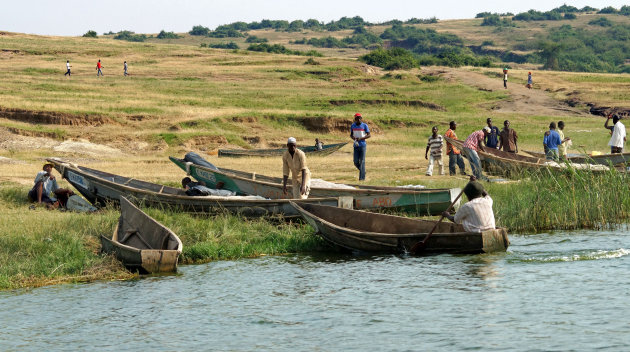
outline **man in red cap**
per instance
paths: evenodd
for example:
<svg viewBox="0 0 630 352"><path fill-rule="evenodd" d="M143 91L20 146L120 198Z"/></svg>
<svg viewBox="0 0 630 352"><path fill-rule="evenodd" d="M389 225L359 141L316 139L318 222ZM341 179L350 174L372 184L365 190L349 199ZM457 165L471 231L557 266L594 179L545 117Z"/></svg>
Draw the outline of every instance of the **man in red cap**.
<svg viewBox="0 0 630 352"><path fill-rule="evenodd" d="M354 142L354 151L353 155L354 159L354 164L359 171L359 180L365 180L365 176L366 172L365 168L366 146L366 139L370 138L370 133L368 125L362 121L362 117L360 113L356 113L354 116L354 122L351 126L351 131L350 136Z"/></svg>

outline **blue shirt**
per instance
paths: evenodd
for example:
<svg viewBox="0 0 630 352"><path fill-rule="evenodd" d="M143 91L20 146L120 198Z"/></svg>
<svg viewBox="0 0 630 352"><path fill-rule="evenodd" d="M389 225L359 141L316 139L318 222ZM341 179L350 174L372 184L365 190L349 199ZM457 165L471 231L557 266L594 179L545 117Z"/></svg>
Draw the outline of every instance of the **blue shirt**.
<svg viewBox="0 0 630 352"><path fill-rule="evenodd" d="M496 149L498 145L498 136L500 132L497 126L492 126L490 134L485 137L485 143L487 147Z"/></svg>
<svg viewBox="0 0 630 352"><path fill-rule="evenodd" d="M370 132L367 124L362 122L362 123L358 125L354 122L351 126L351 133L354 138L363 138ZM365 140L361 140L354 144L354 147L364 147L366 146L366 142Z"/></svg>
<svg viewBox="0 0 630 352"><path fill-rule="evenodd" d="M544 137L543 144L547 146L547 148L551 149L558 150L558 146L562 143L562 141L559 134L554 130L550 130L550 134L549 135Z"/></svg>

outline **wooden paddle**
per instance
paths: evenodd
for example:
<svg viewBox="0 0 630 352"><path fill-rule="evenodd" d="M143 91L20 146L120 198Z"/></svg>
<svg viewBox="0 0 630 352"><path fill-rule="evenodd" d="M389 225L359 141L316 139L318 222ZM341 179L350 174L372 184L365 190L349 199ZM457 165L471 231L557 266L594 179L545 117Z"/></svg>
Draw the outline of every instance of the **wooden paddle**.
<svg viewBox="0 0 630 352"><path fill-rule="evenodd" d="M415 255L419 252L422 252L426 247L428 240L432 235L435 230L445 217L442 213L440 218L431 230L427 235L424 240L417 242L410 250L411 255ZM446 211L448 213L457 202L460 198L464 192L463 188L462 190L452 203L449 206ZM471 179L472 181L472 176Z"/></svg>

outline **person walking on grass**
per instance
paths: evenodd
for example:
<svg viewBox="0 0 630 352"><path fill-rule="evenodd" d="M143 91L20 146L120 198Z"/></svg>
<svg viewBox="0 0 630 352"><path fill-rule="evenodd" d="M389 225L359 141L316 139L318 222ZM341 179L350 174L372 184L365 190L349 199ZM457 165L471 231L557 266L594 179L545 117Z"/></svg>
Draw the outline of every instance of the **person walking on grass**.
<svg viewBox="0 0 630 352"><path fill-rule="evenodd" d="M482 144L484 139L490 132L490 127L485 126L482 130L476 131L469 135L465 141L463 145L463 149L469 161L473 175L479 180L483 180L488 181L488 178L483 175L481 167L481 162L477 152L479 150L483 150L483 146Z"/></svg>
<svg viewBox="0 0 630 352"><path fill-rule="evenodd" d="M103 76L102 69L103 67L101 63L101 60L99 59L96 66L97 74L97 78L100 74L100 76Z"/></svg>
<svg viewBox="0 0 630 352"><path fill-rule="evenodd" d="M568 144L570 143L570 138L568 137L565 138L563 131L565 125L563 121L559 121L557 125L558 126L558 130L557 131L563 143L558 146L559 161L564 161L566 160Z"/></svg>
<svg viewBox="0 0 630 352"><path fill-rule="evenodd" d="M567 141L568 139L562 140L559 134L556 130L556 122L551 122L549 126L550 130L545 135L543 141L546 151L546 159L558 162L559 160L559 155L558 146Z"/></svg>
<svg viewBox="0 0 630 352"><path fill-rule="evenodd" d="M67 72L63 75L66 76L66 74L69 78L71 75L71 65L69 64L69 60L67 60L66 64Z"/></svg>
<svg viewBox="0 0 630 352"><path fill-rule="evenodd" d="M609 114L605 123L604 128L611 130L611 138L608 144L611 148L611 154L618 153L623 153L624 146L626 139L626 132L624 124L622 124L618 115L613 115ZM611 116L613 121L613 126L608 126Z"/></svg>
<svg viewBox="0 0 630 352"><path fill-rule="evenodd" d="M530 72L528 72L527 87L527 88L532 89L533 84L532 73Z"/></svg>
<svg viewBox="0 0 630 352"><path fill-rule="evenodd" d="M494 214L492 208L493 204L493 200L485 190L482 184L476 181L474 176L470 176L470 181L464 188L463 192L469 200L461 206L453 217L448 211L441 213L444 217L457 224L461 224L466 232L481 232L495 229L496 226Z"/></svg>
<svg viewBox="0 0 630 352"><path fill-rule="evenodd" d="M440 175L444 175L444 166L442 156L443 141L443 137L438 134L438 127L434 126L432 129L432 135L428 139L428 143L425 152L425 159L428 159L429 163L426 173L427 176L432 176L434 164L436 162L438 163L440 170ZM430 149L430 157L426 157Z"/></svg>
<svg viewBox="0 0 630 352"><path fill-rule="evenodd" d="M449 157L449 172L450 176L456 176L456 165L459 167L461 175L466 175L465 170L465 166L462 155L460 150L453 145L447 141L447 154ZM446 132L444 136L454 140L458 140L457 136L455 132L457 125L455 121L450 121L449 128Z"/></svg>
<svg viewBox="0 0 630 352"><path fill-rule="evenodd" d="M124 76L127 76L128 74L128 66L126 61L124 61Z"/></svg>
<svg viewBox="0 0 630 352"><path fill-rule="evenodd" d="M287 184L289 173L292 175L292 198L297 199L307 199L310 192L311 174L307 166L305 153L301 150L297 149L297 143L295 137L289 137L287 143L287 151L285 151L282 157L283 167L283 193L287 196Z"/></svg>
<svg viewBox="0 0 630 352"><path fill-rule="evenodd" d="M503 69L503 78L504 88L507 89L508 72L508 71L507 67Z"/></svg>
<svg viewBox="0 0 630 352"><path fill-rule="evenodd" d="M350 136L354 142L354 148L353 159L355 167L359 170L359 181L365 180L366 170L365 164L366 156L366 142L365 140L371 137L368 125L362 121L362 116L359 112L354 115L354 122L351 126L350 131Z"/></svg>
<svg viewBox="0 0 630 352"><path fill-rule="evenodd" d="M518 137L516 132L514 129L510 128L510 124L509 120L504 120L504 129L500 132L499 139L499 145L498 149L507 152L514 153L518 153L518 149L517 142Z"/></svg>
<svg viewBox="0 0 630 352"><path fill-rule="evenodd" d="M500 132L498 127L494 126L493 125L492 120L491 118L487 118L487 125L490 129L490 134L487 135L484 140L486 147L496 149L498 149L498 146L499 142L498 137Z"/></svg>

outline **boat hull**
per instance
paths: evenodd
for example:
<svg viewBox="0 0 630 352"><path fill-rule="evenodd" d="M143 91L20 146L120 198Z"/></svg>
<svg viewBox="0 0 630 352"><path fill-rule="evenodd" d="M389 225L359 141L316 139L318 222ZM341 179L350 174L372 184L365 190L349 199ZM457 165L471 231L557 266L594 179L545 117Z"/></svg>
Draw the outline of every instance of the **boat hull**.
<svg viewBox="0 0 630 352"><path fill-rule="evenodd" d="M250 150L240 149L219 149L218 154L219 157L264 157L281 156L286 150L286 148L279 148L277 149L254 149ZM339 143L337 144L324 145L322 149L320 150L313 146L303 147L297 147L310 156L326 156L331 154L340 149L348 143Z"/></svg>

